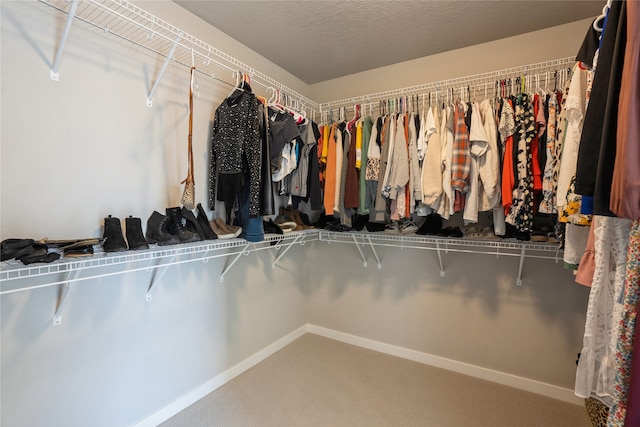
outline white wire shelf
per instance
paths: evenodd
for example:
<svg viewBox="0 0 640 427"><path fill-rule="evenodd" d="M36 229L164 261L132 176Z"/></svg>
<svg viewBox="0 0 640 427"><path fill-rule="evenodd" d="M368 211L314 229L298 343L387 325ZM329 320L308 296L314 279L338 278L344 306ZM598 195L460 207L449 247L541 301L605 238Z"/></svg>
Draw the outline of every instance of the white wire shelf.
<svg viewBox="0 0 640 427"><path fill-rule="evenodd" d="M369 247L377 262L378 269L382 268L382 263L375 247L382 246L405 249L431 250L437 252L441 277L445 277L445 270L442 255L450 252L519 257L519 267L516 282L518 286L522 285L522 271L525 258L533 258L553 260L557 263L563 258L563 252L558 244L546 243L538 243L513 239L502 239L492 240L486 239L452 238L433 236L401 235L391 235L382 233L356 232L347 233L324 231L320 231L319 240L329 243L343 243L355 245L362 259L364 267L368 266L368 262L364 252L365 247Z"/></svg>
<svg viewBox="0 0 640 427"><path fill-rule="evenodd" d="M106 253L96 244L94 255L80 258L68 258L62 257L57 261L46 264L36 264L24 265L18 259L0 262L0 295L38 288L92 279L143 270L148 271L158 268L190 262L203 261L220 257L226 257L240 254L247 255L252 252L268 249L278 250L294 243L302 244L318 239L317 232L302 231L289 233L285 235L265 235L265 241L252 243L240 238L224 240L216 240L166 246L153 245L147 250L115 252ZM76 272L81 272L83 276L71 278L67 277L57 278L42 284L33 285L28 283L22 283L18 286L7 288L7 284L43 276L50 276L60 274L67 275ZM102 271L102 267L117 267L106 272Z"/></svg>
<svg viewBox="0 0 640 427"><path fill-rule="evenodd" d="M509 79L525 76L530 85L534 81L533 76L537 74L537 82L541 81L548 86L555 77L553 72L565 70L572 67L575 62L575 56L563 58L499 70L456 78L390 90L321 103L319 108L323 114L334 108L344 106L352 106L356 104L364 104L406 96L417 95L426 96L430 94L442 96L448 90L471 86L473 93L484 90L493 93L494 89L493 85L496 80Z"/></svg>
<svg viewBox="0 0 640 427"><path fill-rule="evenodd" d="M219 79L220 71L235 73L239 71L250 75L253 83L257 83L265 88L272 87L305 104L305 108L319 112L319 104L303 95L237 59L138 7L125 0L38 0L43 4L53 7L71 17L92 25L104 31L107 35L111 34L136 45L152 51L186 67L196 66L197 71L208 76L227 83L224 79ZM57 56L61 55L68 28L63 35ZM58 56L52 69L52 75L57 74Z"/></svg>
<svg viewBox="0 0 640 427"><path fill-rule="evenodd" d="M435 236L419 236L414 234L404 235L391 235L380 232L368 232L346 233L326 231L321 231L319 238L322 241L341 243L353 243L353 235L360 239L364 238L371 241L374 245L381 246L434 250L442 250L446 252L459 252L509 256L510 255L519 256L523 247L528 251L533 252L554 253L544 258L555 259L563 253L558 244L546 243L538 243L527 241L519 241L515 239L501 239L491 240L487 239L451 238Z"/></svg>
<svg viewBox="0 0 640 427"><path fill-rule="evenodd" d="M323 230L310 229L281 235L266 235L262 242L248 242L243 239L218 240L158 247L154 245L148 250L106 253L99 248L94 255L76 259L62 258L49 264L25 265L16 260L0 262L0 295L59 285L63 285L62 296L57 304L53 320L54 325L61 324L63 311L73 287L77 282L141 271L149 272L158 269L157 273L151 276L146 296L146 301L151 301L153 289L170 266L201 261L205 263L211 259L223 257L231 259L220 274L220 283L224 282L224 277L239 259L254 252L271 249L277 252L272 267L295 245L304 246L307 242L320 241L331 243L347 243L356 246L366 268L368 260L362 250L368 246L375 257L379 268L383 266L375 247L382 246L405 249L437 250L441 278L445 275L442 253L456 252L520 257L517 285L523 284L521 278L524 258L554 259L557 263L563 255L559 245L505 240L494 241L490 240L455 239L431 236L403 235L389 235L382 233L354 232L335 232Z"/></svg>

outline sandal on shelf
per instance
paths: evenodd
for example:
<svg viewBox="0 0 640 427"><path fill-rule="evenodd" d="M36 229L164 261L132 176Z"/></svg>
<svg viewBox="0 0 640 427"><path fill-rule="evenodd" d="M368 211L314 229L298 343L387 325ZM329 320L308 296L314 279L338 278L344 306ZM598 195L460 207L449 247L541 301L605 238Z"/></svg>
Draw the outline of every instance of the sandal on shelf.
<svg viewBox="0 0 640 427"><path fill-rule="evenodd" d="M484 227L482 230L482 238L488 240L500 240L500 239L495 233L492 227Z"/></svg>
<svg viewBox="0 0 640 427"><path fill-rule="evenodd" d="M531 233L530 237L530 241L540 243L549 241L548 240L547 235L548 234L542 231L535 231Z"/></svg>
<svg viewBox="0 0 640 427"><path fill-rule="evenodd" d="M470 226L465 229L464 234L464 238L471 239L476 239L481 238L483 237L481 232L479 231L477 227L473 226Z"/></svg>

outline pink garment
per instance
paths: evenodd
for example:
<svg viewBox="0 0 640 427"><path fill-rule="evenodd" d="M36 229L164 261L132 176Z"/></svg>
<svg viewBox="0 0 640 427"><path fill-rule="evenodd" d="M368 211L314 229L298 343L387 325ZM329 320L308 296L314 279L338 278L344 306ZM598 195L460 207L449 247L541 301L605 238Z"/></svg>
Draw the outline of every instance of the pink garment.
<svg viewBox="0 0 640 427"><path fill-rule="evenodd" d="M591 287L595 271L595 237L594 233L595 225L598 216L594 216L590 228L586 248L579 263L575 279L576 283L580 284L584 286Z"/></svg>

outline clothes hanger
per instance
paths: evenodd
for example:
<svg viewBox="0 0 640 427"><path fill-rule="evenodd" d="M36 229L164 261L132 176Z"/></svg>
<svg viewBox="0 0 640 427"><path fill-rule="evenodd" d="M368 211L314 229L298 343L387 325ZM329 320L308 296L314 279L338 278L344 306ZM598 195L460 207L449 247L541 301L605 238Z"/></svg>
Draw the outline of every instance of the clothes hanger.
<svg viewBox="0 0 640 427"><path fill-rule="evenodd" d="M231 97L236 91L241 90L239 91L243 91L245 90L240 87L240 81L241 83L240 77L241 71L235 71L234 74L236 81L236 82L232 90L226 97L227 98Z"/></svg>

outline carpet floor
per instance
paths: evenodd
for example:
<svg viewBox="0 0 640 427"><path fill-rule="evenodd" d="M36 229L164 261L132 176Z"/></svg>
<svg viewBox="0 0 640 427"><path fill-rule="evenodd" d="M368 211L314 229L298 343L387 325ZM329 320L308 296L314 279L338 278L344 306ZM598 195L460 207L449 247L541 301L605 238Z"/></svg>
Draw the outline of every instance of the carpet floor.
<svg viewBox="0 0 640 427"><path fill-rule="evenodd" d="M252 368L163 423L161 427L270 426L350 426L417 426L452 427L473 426L590 427L589 421L584 407L560 401L535 394L358 347L311 334L306 334Z"/></svg>

